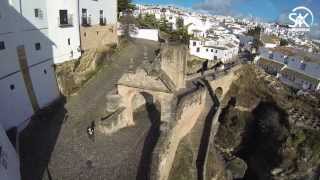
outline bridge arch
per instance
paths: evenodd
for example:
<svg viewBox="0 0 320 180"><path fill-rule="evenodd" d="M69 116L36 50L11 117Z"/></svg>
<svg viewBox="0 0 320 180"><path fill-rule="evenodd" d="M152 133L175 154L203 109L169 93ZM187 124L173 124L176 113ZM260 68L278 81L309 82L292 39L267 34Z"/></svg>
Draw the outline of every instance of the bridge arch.
<svg viewBox="0 0 320 180"><path fill-rule="evenodd" d="M127 126L131 126L135 125L133 114L134 112L139 106L144 105L148 105L154 104L161 115L163 114L162 112L163 102L163 96L166 94L160 92L152 91L136 88L125 86L118 85L118 94L122 97L121 100L121 106L126 107L121 115L122 116L121 118L125 121Z"/></svg>

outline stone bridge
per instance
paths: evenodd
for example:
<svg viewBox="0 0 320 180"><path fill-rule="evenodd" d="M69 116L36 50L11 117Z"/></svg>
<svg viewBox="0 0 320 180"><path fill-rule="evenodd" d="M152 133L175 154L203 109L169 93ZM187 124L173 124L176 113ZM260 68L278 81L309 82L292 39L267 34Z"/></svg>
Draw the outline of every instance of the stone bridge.
<svg viewBox="0 0 320 180"><path fill-rule="evenodd" d="M147 62L140 68L135 71L124 74L118 82L116 90L108 95L108 103L107 107L108 115L105 121L101 121L97 129L106 134L110 134L119 130L119 129L135 125L133 117L133 113L136 108L146 103L154 104L160 108L160 137L154 150L152 156L152 164L150 164L150 172L147 172L150 180L167 180L173 163L176 151L181 140L185 135L189 133L205 108L205 103L208 92L204 86L188 85L185 75L186 69L186 62L188 58L188 51L186 47L179 45L166 45L161 50L160 56L152 62ZM228 84L225 83L225 77L224 79L211 81L211 85L214 89L215 93L222 97L226 92Z"/></svg>

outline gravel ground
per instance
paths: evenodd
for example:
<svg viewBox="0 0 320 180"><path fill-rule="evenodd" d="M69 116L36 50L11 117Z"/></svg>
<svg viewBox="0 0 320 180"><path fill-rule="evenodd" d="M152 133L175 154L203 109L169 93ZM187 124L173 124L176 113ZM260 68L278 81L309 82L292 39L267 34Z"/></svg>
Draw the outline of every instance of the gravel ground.
<svg viewBox="0 0 320 180"><path fill-rule="evenodd" d="M140 111L134 116L137 121L137 125L133 127L123 129L116 133L110 136L106 136L96 131L94 141L88 138L86 130L92 121L96 121L103 117L106 101L105 95L114 88L116 83L123 73L128 71L130 59L133 58L135 67L142 63L146 54L150 60L154 57L154 50L158 49L158 44L153 42L148 41L136 40L135 44L130 44L118 54L114 55L112 64L105 67L94 77L75 95L68 98L64 104L58 104L56 108L52 109L50 113L44 113L30 123L30 125L22 132L20 140L20 151L22 176L23 180L36 180L40 179L57 180L87 179L94 180L98 179L109 180L127 180L136 179L139 164L146 137L149 132L151 125L147 111Z"/></svg>

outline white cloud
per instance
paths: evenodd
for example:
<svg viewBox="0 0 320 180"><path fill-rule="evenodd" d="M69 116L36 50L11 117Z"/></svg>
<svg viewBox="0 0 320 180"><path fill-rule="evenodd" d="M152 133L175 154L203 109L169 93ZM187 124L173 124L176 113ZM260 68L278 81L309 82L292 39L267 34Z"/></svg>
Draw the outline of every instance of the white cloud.
<svg viewBox="0 0 320 180"><path fill-rule="evenodd" d="M194 5L193 7L194 9L207 11L211 13L227 14L231 13L231 7L234 2L237 2L242 0L203 0L205 1Z"/></svg>

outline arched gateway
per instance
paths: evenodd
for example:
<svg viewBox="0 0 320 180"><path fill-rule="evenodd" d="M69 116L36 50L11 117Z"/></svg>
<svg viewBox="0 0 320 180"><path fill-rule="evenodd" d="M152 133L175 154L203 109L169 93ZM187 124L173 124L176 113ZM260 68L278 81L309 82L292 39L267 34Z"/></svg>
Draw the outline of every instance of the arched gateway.
<svg viewBox="0 0 320 180"><path fill-rule="evenodd" d="M133 104L133 98L139 93L143 94L147 94L151 95L154 102L157 101L160 103L161 109L161 121L166 121L165 119L167 112L166 107L170 106L170 102L174 96L174 91L166 86L161 79L157 76L151 76L147 75L147 72L142 69L138 69L136 73L129 73L124 75L119 81L117 87L118 93L121 98L120 106L125 107L122 113L120 118L125 122L127 126L131 126L135 124L133 118L133 113L134 109Z"/></svg>

